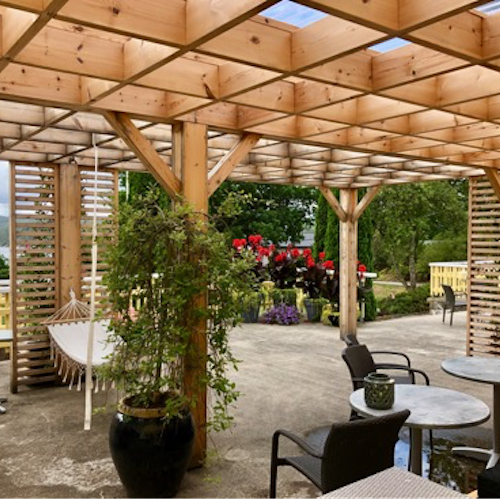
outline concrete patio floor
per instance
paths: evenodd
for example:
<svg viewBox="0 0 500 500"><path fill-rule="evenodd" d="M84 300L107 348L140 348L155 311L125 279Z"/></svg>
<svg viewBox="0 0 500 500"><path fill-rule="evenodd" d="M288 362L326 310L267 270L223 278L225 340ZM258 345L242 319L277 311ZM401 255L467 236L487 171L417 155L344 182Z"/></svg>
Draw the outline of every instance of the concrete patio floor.
<svg viewBox="0 0 500 500"><path fill-rule="evenodd" d="M262 498L268 496L270 446L272 433L280 427L305 434L312 429L349 418L348 397L352 389L347 369L340 355L344 345L340 340L338 329L317 325L304 324L288 327L258 325L244 325L233 331L231 341L235 354L242 362L234 378L242 395L234 412L235 424L231 431L211 436L207 467L187 473L180 497L203 498ZM0 417L0 497L45 498L112 498L125 496L109 455L107 437L110 412L96 413L91 432L83 431L83 394L59 387L24 391L16 395L9 396L8 413ZM366 324L359 329L359 338L373 349L387 349L403 351L410 355L413 366L426 370L433 384L463 391L480 398L491 406L492 391L490 386L468 382L446 375L439 367L443 359L465 354L465 313L456 313L453 327L442 323L439 315L415 316ZM473 445L487 445L491 439L491 420L479 427L435 433L435 439ZM282 470L279 477L278 495L289 497L316 497L320 493L293 470ZM8 395L8 363L3 361L0 365L0 395ZM469 474L465 459L454 459L451 468L458 468L457 475ZM107 396L100 392L95 399L95 406L104 406ZM112 405L113 396L107 398Z"/></svg>

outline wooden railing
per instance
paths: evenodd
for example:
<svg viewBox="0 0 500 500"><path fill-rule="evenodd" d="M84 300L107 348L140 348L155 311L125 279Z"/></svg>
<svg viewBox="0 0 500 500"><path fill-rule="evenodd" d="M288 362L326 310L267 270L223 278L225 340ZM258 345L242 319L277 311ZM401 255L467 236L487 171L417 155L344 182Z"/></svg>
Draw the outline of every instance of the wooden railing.
<svg viewBox="0 0 500 500"><path fill-rule="evenodd" d="M443 284L451 286L455 293L467 293L467 262L463 261L458 262L440 262L430 263L430 294L435 297L445 295L442 286Z"/></svg>

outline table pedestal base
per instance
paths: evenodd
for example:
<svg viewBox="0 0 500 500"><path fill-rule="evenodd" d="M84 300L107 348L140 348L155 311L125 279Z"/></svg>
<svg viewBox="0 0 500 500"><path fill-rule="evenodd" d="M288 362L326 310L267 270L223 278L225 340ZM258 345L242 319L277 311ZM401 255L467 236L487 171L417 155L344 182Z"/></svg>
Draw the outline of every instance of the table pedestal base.
<svg viewBox="0 0 500 500"><path fill-rule="evenodd" d="M422 444L422 429L418 428L411 428L410 464L410 468L411 472L421 476L422 474L422 453L423 449Z"/></svg>

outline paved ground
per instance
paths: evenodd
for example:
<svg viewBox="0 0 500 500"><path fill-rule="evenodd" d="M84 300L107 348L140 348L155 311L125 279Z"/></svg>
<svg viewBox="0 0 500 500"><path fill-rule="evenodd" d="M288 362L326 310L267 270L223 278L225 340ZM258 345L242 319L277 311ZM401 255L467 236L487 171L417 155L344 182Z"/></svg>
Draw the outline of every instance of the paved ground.
<svg viewBox="0 0 500 500"><path fill-rule="evenodd" d="M242 395L234 412L236 424L231 431L213 436L207 467L188 473L180 497L224 497L229 498L266 497L268 491L270 442L273 431L280 427L303 433L332 422L346 420L349 416L348 398L351 386L347 370L340 356L343 346L337 329L303 324L290 327L246 325L232 333L232 344L237 357L242 360L239 371L234 376ZM124 493L109 457L107 435L110 413L96 414L91 432L83 431L83 394L62 388L47 388L27 391L10 397L7 414L0 417L0 497L49 498L78 497L123 497ZM465 313L456 313L454 326L443 325L440 316L417 316L377 322L361 327L359 337L373 349L391 349L404 351L410 355L414 366L426 369L434 384L461 390L491 403L491 387L451 378L439 369L442 359L464 354L465 345ZM460 483L465 490L473 487L474 467L450 457L447 440L470 444L486 444L491 437L491 421L479 427L458 431L436 432L435 439L442 452L435 458L435 478L451 484ZM280 476L278 495L291 497L314 497L319 494L297 472L284 470ZM8 364L4 361L0 366L0 395L8 392ZM96 405L105 405L105 394L97 394ZM114 403L110 394L109 403Z"/></svg>

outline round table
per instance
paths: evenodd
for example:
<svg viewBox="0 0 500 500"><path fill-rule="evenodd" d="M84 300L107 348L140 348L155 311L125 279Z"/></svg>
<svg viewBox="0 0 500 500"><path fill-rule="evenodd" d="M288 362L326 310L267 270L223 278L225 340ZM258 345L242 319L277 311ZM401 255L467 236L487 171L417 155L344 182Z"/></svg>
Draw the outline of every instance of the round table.
<svg viewBox="0 0 500 500"><path fill-rule="evenodd" d="M465 356L444 360L441 366L444 371L451 375L461 378L477 382L489 384L493 385L493 406L492 410L493 422L493 447L490 451L477 448L463 447L458 447L453 449L454 452L473 458L487 461L487 468L493 467L498 461L500 457L500 359L496 358L472 357Z"/></svg>
<svg viewBox="0 0 500 500"><path fill-rule="evenodd" d="M412 429L411 436L411 471L417 474L422 475L422 429L443 429L460 428L478 425L488 420L490 413L488 406L480 400L472 396L456 391L434 386L402 384L395 386L395 404L390 410L378 410L368 407L365 402L364 389L359 389L351 394L350 399L351 407L360 414L366 416L381 416L408 409L411 413L405 424Z"/></svg>

